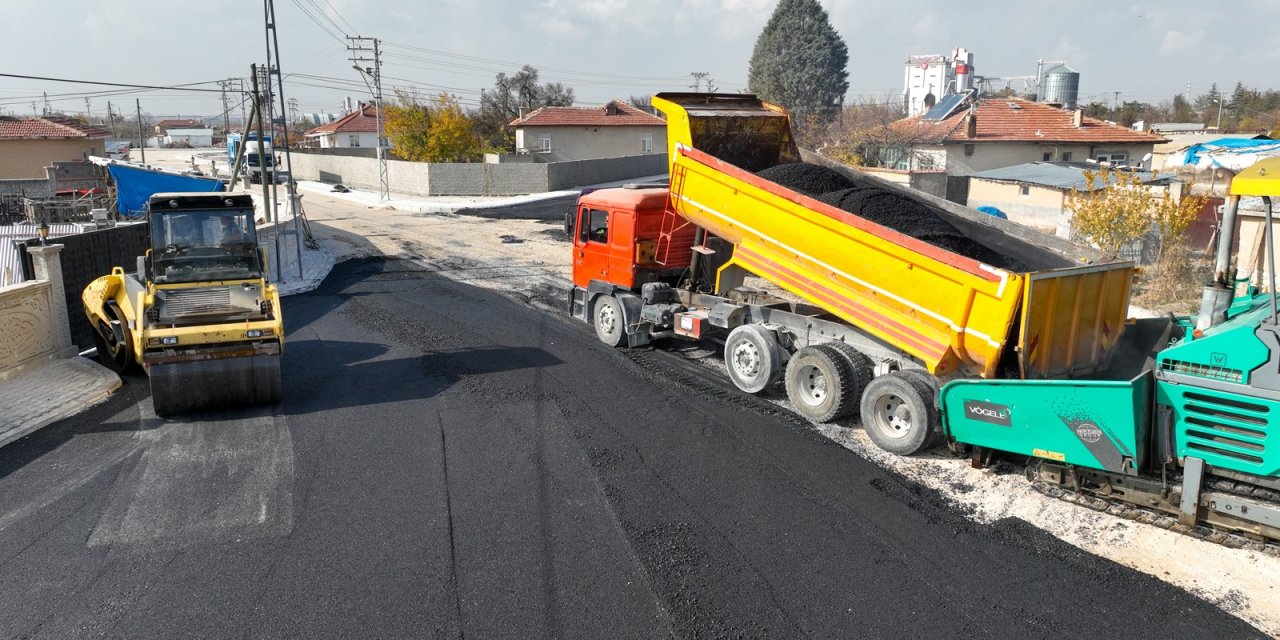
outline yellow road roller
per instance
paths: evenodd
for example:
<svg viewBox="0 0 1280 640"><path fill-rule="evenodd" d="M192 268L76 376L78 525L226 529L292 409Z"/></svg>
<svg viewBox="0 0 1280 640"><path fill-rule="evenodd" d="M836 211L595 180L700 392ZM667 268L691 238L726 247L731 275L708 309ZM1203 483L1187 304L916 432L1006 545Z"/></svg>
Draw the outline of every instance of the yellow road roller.
<svg viewBox="0 0 1280 640"><path fill-rule="evenodd" d="M166 417L194 410L276 403L281 399L281 364L284 330L277 287L267 281L266 255L257 242L252 196L245 194L209 193L162 193L153 195L148 202L151 248L139 259L133 274L120 267L90 283L81 294L85 313L94 330L99 361L119 373L140 366L149 377L155 414Z"/></svg>

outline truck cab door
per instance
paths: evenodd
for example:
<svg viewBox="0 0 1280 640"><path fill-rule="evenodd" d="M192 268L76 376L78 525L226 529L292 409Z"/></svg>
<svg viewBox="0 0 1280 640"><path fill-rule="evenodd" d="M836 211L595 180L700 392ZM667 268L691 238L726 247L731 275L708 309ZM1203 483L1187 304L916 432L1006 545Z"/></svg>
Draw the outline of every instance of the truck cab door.
<svg viewBox="0 0 1280 640"><path fill-rule="evenodd" d="M577 231L575 239L573 270L575 285L585 286L592 280L610 281L610 252L609 237L610 217L608 211L583 206L579 208Z"/></svg>

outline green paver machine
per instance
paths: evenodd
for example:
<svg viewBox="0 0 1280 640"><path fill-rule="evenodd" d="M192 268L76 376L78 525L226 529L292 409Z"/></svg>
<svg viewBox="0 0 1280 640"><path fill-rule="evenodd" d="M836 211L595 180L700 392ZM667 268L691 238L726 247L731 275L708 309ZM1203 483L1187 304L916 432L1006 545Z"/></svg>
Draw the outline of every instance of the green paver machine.
<svg viewBox="0 0 1280 640"><path fill-rule="evenodd" d="M1083 379L959 380L946 385L939 396L944 430L954 442L971 447L975 465L997 451L1029 456L1028 476L1048 493L1087 496L1087 504L1103 509L1120 502L1138 505L1171 526L1235 540L1280 542L1280 314L1277 310L1272 201L1280 196L1280 157L1261 161L1234 177L1223 215L1213 282L1205 287L1198 317L1142 319L1126 324L1108 369ZM1232 245L1239 201L1244 196L1259 196L1263 204L1267 294L1231 274Z"/></svg>

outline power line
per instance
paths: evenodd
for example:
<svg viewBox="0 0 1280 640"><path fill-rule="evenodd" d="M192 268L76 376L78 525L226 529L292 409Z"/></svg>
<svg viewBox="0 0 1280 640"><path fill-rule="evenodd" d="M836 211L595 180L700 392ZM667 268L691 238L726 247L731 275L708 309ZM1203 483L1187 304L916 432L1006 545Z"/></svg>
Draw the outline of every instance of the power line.
<svg viewBox="0 0 1280 640"><path fill-rule="evenodd" d="M189 88L197 85L210 84L216 84L218 80L165 86L133 84L98 81L93 81L59 78L0 73L0 77L68 83L123 87L138 89L178 90L185 91L219 93L221 89Z"/></svg>

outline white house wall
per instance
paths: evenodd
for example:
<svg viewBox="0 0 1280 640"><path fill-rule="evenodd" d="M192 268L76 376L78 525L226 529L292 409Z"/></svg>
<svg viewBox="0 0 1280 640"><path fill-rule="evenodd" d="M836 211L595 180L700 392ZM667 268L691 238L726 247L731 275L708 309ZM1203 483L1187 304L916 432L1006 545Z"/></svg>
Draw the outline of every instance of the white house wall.
<svg viewBox="0 0 1280 640"><path fill-rule="evenodd" d="M538 154L539 161L550 162L621 157L647 154L665 154L667 146L665 124L651 127L643 126L565 127L520 127L516 129L518 151ZM550 137L550 152L541 152L542 145L540 141L542 137ZM652 142L647 152L643 150L642 141L648 135Z"/></svg>
<svg viewBox="0 0 1280 640"><path fill-rule="evenodd" d="M982 206L993 206L1005 213L1010 221L1053 233L1070 217L1064 212L1065 192L1054 188L1031 185L1027 185L1027 195L1021 195L1022 185L1017 183L970 178L967 206L971 208Z"/></svg>
<svg viewBox="0 0 1280 640"><path fill-rule="evenodd" d="M957 143L945 145L925 145L917 148L917 153L933 153L945 148L945 169L949 175L962 176L988 170L1007 167L1026 163L1044 161L1047 153L1050 161L1064 161L1064 154L1069 154L1070 161L1086 161L1101 153L1126 153L1129 165L1137 165L1145 155L1152 152L1153 144L1077 145L1023 143L1005 143L987 142L983 143L972 143L972 153L966 153L966 143Z"/></svg>

